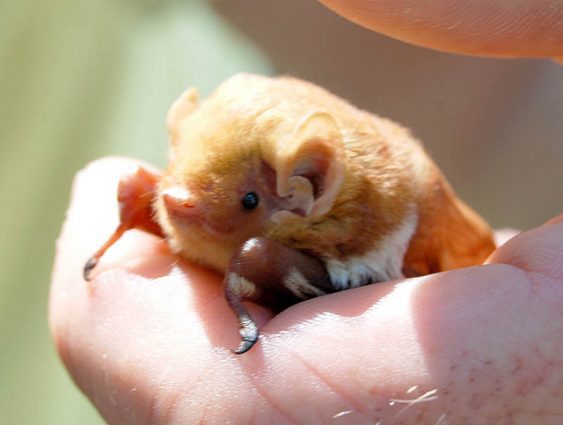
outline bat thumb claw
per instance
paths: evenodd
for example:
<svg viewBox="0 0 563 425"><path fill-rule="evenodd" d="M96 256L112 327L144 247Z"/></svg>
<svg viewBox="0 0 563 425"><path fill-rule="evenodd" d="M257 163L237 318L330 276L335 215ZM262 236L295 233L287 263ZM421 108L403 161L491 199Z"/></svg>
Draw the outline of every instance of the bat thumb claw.
<svg viewBox="0 0 563 425"><path fill-rule="evenodd" d="M233 350L232 349L233 353L238 354L236 355L242 354L248 351L253 346L255 342L248 341L244 341L244 339L237 348Z"/></svg>
<svg viewBox="0 0 563 425"><path fill-rule="evenodd" d="M259 336L258 328L255 322L248 316L240 319L241 326L240 331L241 341L238 347L232 351L236 354L242 354L246 352L252 348L257 341Z"/></svg>
<svg viewBox="0 0 563 425"><path fill-rule="evenodd" d="M90 274L91 272L97 264L99 259L98 257L94 256L89 259L86 263L83 269L83 276L86 281L90 281L91 277Z"/></svg>

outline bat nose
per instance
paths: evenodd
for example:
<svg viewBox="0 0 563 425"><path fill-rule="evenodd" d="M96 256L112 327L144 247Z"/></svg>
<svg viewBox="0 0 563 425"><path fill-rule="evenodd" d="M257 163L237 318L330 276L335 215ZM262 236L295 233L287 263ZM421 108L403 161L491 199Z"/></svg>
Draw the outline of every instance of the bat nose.
<svg viewBox="0 0 563 425"><path fill-rule="evenodd" d="M198 215L194 196L185 188L178 186L173 186L163 190L161 194L164 204L169 213L176 215L187 216Z"/></svg>

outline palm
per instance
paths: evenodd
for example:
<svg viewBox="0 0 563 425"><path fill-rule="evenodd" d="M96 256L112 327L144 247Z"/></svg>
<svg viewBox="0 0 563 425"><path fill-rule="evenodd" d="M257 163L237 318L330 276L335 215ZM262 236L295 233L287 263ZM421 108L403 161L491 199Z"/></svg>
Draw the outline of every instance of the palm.
<svg viewBox="0 0 563 425"><path fill-rule="evenodd" d="M110 423L194 423L198 421L244 423L382 423L461 423L470 416L473 423L495 423L509 414L528 415L529 424L563 416L560 400L563 389L563 308L563 222L553 223L517 237L492 255L489 265L346 291L299 304L274 317L260 306L250 306L264 336L256 347L239 357L229 351L238 344L237 324L224 301L220 276L183 263L169 253L163 240L132 230L105 256L93 281L87 285L81 278L81 264L112 229L115 213L112 189L129 162L122 160L104 160L90 167L80 178L75 189L73 205L59 244L51 297L51 328L61 355L73 378Z"/></svg>

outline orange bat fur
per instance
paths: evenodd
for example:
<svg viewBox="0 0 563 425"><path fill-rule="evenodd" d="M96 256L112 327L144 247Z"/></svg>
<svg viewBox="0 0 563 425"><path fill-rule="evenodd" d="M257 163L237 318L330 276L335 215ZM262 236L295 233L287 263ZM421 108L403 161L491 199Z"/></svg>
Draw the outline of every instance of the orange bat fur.
<svg viewBox="0 0 563 425"><path fill-rule="evenodd" d="M343 287L363 285L366 276L390 279L433 272L482 263L494 248L491 230L479 216L458 199L436 166L409 131L393 122L360 110L323 89L310 83L291 78L270 78L252 75L237 75L227 80L205 101L198 105L196 90L190 89L173 106L168 117L168 126L172 142L171 161L159 184L159 193L154 204L157 219L174 250L186 258L224 272L235 249L251 237L264 236L322 259L335 279L355 281L339 285ZM261 202L255 211L241 210L241 198L249 191L259 194Z"/></svg>

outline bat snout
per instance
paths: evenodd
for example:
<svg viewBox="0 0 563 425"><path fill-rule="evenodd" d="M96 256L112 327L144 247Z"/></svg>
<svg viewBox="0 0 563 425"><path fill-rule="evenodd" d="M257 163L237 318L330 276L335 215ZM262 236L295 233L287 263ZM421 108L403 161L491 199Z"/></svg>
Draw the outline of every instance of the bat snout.
<svg viewBox="0 0 563 425"><path fill-rule="evenodd" d="M191 218L201 217L201 212L193 195L187 190L179 186L174 186L164 189L161 193L163 203L169 215L176 217Z"/></svg>

